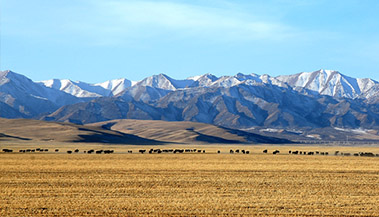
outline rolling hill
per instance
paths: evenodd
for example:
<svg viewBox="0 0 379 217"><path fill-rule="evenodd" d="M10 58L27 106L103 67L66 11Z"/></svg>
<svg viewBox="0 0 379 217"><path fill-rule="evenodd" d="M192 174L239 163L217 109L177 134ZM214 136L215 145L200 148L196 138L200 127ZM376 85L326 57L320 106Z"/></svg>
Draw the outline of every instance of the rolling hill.
<svg viewBox="0 0 379 217"><path fill-rule="evenodd" d="M213 125L191 122L174 122L158 121L136 120L116 120L85 125L77 125L72 123L50 122L37 120L23 119L0 119L0 141L43 141L66 142L99 143L124 144L147 145L159 145L169 143L182 143L186 144L199 143L205 144L216 143L222 144L263 143L291 143L291 141L284 139L278 139L273 137L261 136L257 134L215 126Z"/></svg>
<svg viewBox="0 0 379 217"><path fill-rule="evenodd" d="M141 120L124 119L120 120L115 120L85 125L88 126L94 126L138 136L142 138L147 138L164 142L187 143L225 143L229 144L238 143L270 143L274 144L287 143L291 143L291 141L284 139L278 139L274 137L262 136L258 134L232 129L222 127L209 124L185 121L179 122L173 122L153 120Z"/></svg>
<svg viewBox="0 0 379 217"><path fill-rule="evenodd" d="M78 125L70 123L63 123L24 119L6 119L0 118L0 141L37 141L72 142L95 143L131 144L164 144L158 141L142 138L134 135L122 133L116 131L106 130L100 127Z"/></svg>

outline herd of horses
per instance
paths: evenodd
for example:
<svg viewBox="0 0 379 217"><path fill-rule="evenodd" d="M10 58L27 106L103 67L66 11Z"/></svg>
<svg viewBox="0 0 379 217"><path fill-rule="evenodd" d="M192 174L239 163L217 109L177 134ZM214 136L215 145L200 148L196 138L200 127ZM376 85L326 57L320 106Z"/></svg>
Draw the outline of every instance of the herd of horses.
<svg viewBox="0 0 379 217"><path fill-rule="evenodd" d="M155 149L151 148L150 150L142 149L138 149L138 153L144 154L145 153L153 154L170 153L176 154L185 153L206 153L206 149ZM379 154L375 154L371 152L358 152L353 154L339 151L335 151L334 154L336 156L358 156L375 157L379 157ZM287 154L294 155L329 155L329 152L313 151L304 151L294 150L296 151L289 150ZM116 152L113 150L97 150L91 149L82 151L82 153L90 154L94 153L95 154L112 154ZM49 149L39 148L33 149L21 149L17 151L20 153L34 153L38 152L41 153L45 152L49 152ZM250 150L238 149L230 149L229 152L231 154L250 154ZM263 150L263 154L268 154L272 153L274 155L281 153L279 150L270 151L267 149ZM80 153L79 148L74 150L67 150L66 153L71 154ZM7 153L13 153L13 149L8 149L4 148L6 149L2 149L2 152ZM132 155L133 151L132 150L128 150L127 153ZM57 149L54 149L54 152L58 153L61 150ZM221 150L217 150L217 154L221 154Z"/></svg>

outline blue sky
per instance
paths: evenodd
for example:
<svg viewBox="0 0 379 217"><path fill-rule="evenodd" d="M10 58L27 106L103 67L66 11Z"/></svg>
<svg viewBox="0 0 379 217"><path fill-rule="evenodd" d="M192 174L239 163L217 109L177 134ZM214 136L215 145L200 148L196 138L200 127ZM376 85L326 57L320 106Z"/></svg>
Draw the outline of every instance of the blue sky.
<svg viewBox="0 0 379 217"><path fill-rule="evenodd" d="M154 74L164 73L175 78L181 78L208 73L219 75L233 75L239 72L246 74L252 73L273 75L290 74L321 69L332 69L353 77L369 77L379 81L379 1L375 0L237 0L232 1L226 0L168 0L164 1L156 0L32 0L0 0L1 20L1 49L0 64L1 70L9 69L25 75L34 80L42 80L54 78L66 78L94 83L123 77L133 80L138 80Z"/></svg>

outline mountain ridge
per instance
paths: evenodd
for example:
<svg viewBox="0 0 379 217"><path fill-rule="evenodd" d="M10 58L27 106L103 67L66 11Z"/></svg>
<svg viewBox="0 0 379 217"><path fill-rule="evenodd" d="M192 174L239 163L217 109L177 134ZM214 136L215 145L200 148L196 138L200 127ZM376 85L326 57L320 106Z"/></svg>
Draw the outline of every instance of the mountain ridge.
<svg viewBox="0 0 379 217"><path fill-rule="evenodd" d="M100 83L92 84L80 81L75 82L68 79L55 79L38 82L40 84L50 88L62 90L77 97L90 97L115 96L121 93L127 89L136 85L141 86L147 86L170 91L174 91L180 89L195 87L205 87L216 86L231 87L246 82L268 83L283 87L291 87L296 90L307 89L305 90L317 92L318 94L344 98L356 98L365 94L374 86L379 84L379 82L369 78L353 78L342 74L338 71L321 69L313 72L305 72L289 75L281 75L274 77L266 74L258 75L253 73L249 74L238 73L233 76L224 76L218 77L209 73L197 76L188 77L187 79L175 79L163 73L157 75L153 75L145 78L140 81L132 81L125 78L110 80ZM58 88L51 83L65 83L63 88L61 84ZM102 90L93 90L91 93L91 89L102 88ZM69 89L78 89L76 92Z"/></svg>

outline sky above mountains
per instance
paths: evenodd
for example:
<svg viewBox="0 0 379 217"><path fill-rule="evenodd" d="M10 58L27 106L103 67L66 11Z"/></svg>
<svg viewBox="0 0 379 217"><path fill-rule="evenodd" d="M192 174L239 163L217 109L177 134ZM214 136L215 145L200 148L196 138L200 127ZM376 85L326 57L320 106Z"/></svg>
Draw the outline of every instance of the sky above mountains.
<svg viewBox="0 0 379 217"><path fill-rule="evenodd" d="M379 81L379 21L379 1L373 0L360 1L356 0L275 0L259 1L237 0L195 0L191 1L179 0L154 1L140 0L83 0L71 1L49 0L0 0L1 20L1 45L0 66L1 70L9 69L25 75L35 80L44 80L52 78L67 78L95 83L117 78L125 77L132 80L139 80L153 74L164 73L172 77L183 78L206 73L211 73L218 76L235 74L239 72L276 75L291 74L307 71L314 71L322 68L336 70L353 77L369 77Z"/></svg>

